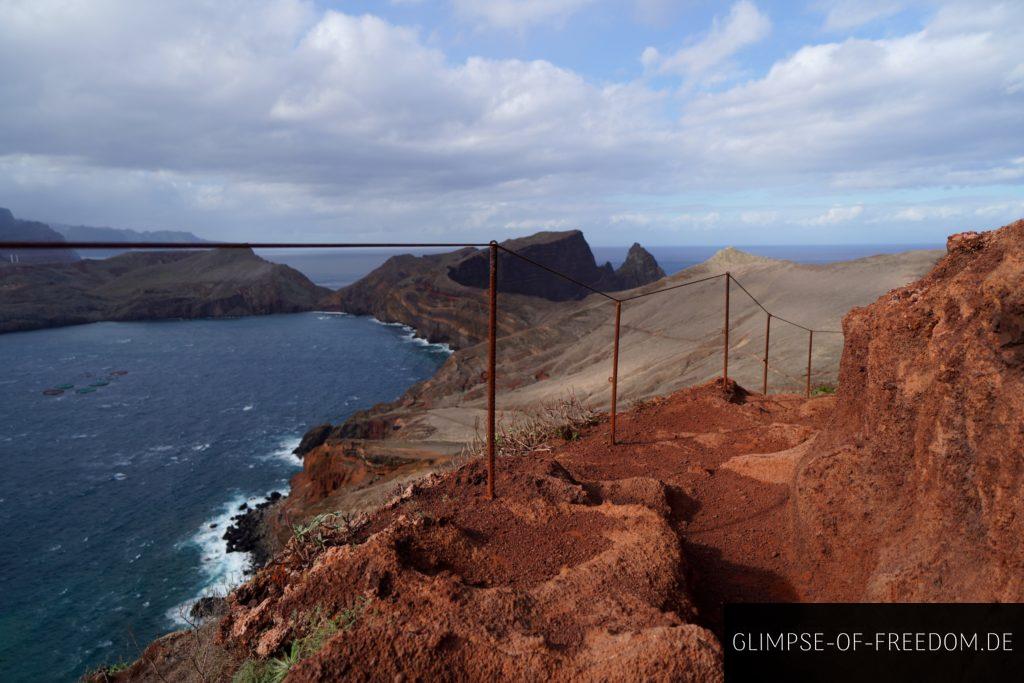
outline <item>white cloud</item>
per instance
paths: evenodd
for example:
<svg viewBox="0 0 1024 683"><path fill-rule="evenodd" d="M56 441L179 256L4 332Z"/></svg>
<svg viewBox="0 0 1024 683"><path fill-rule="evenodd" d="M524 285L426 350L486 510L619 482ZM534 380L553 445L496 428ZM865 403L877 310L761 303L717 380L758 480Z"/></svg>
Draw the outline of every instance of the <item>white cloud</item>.
<svg viewBox="0 0 1024 683"><path fill-rule="evenodd" d="M903 3L892 0L830 0L820 4L826 15L824 27L826 31L846 31L883 18L899 13L903 8Z"/></svg>
<svg viewBox="0 0 1024 683"><path fill-rule="evenodd" d="M725 19L715 18L708 33L698 42L680 49L673 54L663 56L653 47L645 48L641 59L645 67L664 74L675 74L690 78L703 76L729 59L740 50L764 39L771 32L771 22L750 0L742 0L733 5Z"/></svg>
<svg viewBox="0 0 1024 683"><path fill-rule="evenodd" d="M825 212L813 218L802 221L808 225L831 225L848 222L860 216L864 212L864 207L860 205L848 206L832 207Z"/></svg>
<svg viewBox="0 0 1024 683"><path fill-rule="evenodd" d="M480 25L498 29L521 31L528 26L553 22L561 22L595 0L451 0L457 13L464 18Z"/></svg>
<svg viewBox="0 0 1024 683"><path fill-rule="evenodd" d="M962 214L963 210L959 207L951 206L932 206L922 205L918 206L907 207L894 213L888 219L896 221L908 221L919 222L927 219L938 218L948 218Z"/></svg>
<svg viewBox="0 0 1024 683"><path fill-rule="evenodd" d="M767 72L732 87L679 100L639 82L598 83L549 62L472 57L455 61L416 31L376 17L325 12L301 0L234 0L163 3L120 0L86 3L35 0L30 3L0 3L0 202L29 217L78 222L192 228L218 238L278 234L366 236L439 234L477 238L531 225L580 225L606 244L630 225L675 236L691 231L821 220L817 225L863 226L880 212L856 196L857 190L1021 182L1024 177L1024 92L1011 87L1018 75L1024 7L944 8L922 31L878 40L850 40L805 46L777 61ZM706 36L721 56L755 33L733 27L742 2ZM771 206L772 196L816 195L819 211ZM732 192L757 199L754 206L704 201L702 194ZM923 227L949 218L933 213L909 223ZM686 74L716 70L684 59ZM654 68L663 64L659 54L647 53Z"/></svg>
<svg viewBox="0 0 1024 683"><path fill-rule="evenodd" d="M816 174L831 184L846 187L885 187L934 184L992 182L997 178L1014 178L1023 169L1008 161L1024 152L1024 96L1006 93L1004 79L1019 60L1019 29L1024 23L1024 7L1006 6L960 21L961 13L953 9L942 11L925 30L895 38L872 40L855 39L804 47L773 65L765 76L722 92L699 95L683 114L683 125L693 137L706 142L703 152L734 171L774 167L776 173Z"/></svg>
<svg viewBox="0 0 1024 683"><path fill-rule="evenodd" d="M780 219L780 212L776 210L752 210L750 211L744 211L740 213L740 219L743 223L757 225L769 224L774 223Z"/></svg>

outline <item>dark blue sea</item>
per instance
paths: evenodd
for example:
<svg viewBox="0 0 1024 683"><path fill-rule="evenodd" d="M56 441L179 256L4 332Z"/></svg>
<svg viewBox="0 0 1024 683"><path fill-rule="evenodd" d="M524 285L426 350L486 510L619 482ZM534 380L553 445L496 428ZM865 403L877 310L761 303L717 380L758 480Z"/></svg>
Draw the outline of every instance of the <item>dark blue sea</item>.
<svg viewBox="0 0 1024 683"><path fill-rule="evenodd" d="M247 557L225 552L222 532L242 502L254 503L274 490L284 491L301 462L290 453L307 427L327 421L339 422L356 410L397 397L413 383L431 376L448 355L446 349L415 339L408 328L382 325L369 318L312 313L222 320L109 323L0 335L0 547L0 681L70 681L91 666L133 659L149 640L181 625L179 607L204 594L223 591L241 579ZM42 391L73 384L59 396L45 396Z"/></svg>

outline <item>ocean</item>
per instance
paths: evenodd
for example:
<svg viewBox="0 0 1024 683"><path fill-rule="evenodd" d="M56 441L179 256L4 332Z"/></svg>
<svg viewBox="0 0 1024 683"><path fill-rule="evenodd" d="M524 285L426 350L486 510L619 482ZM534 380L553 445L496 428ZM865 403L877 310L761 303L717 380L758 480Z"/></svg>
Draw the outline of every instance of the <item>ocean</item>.
<svg viewBox="0 0 1024 683"><path fill-rule="evenodd" d="M342 421L355 411L400 396L410 385L432 375L448 355L447 349L416 339L410 329L338 314L309 313L232 319L98 324L0 335L0 458L5 474L0 483L0 681L71 680L93 666L132 660L151 639L182 625L180 609L203 594L222 593L242 579L246 556L226 553L222 533L241 505L256 503L272 491L284 491L301 462L290 453L310 425ZM336 288L354 281L397 252L362 251L267 253L265 257L297 267L320 285ZM813 264L937 245L845 245L823 246L739 247L754 253ZM649 249L669 274L707 259L718 247L653 247ZM627 247L595 247L597 262L622 263Z"/></svg>
<svg viewBox="0 0 1024 683"><path fill-rule="evenodd" d="M369 318L311 313L218 320L109 323L0 335L0 457L4 470L0 491L0 681L72 680L90 667L134 659L148 641L183 624L179 608L204 594L221 593L240 581L248 558L238 553L226 554L222 533L242 503L253 504L273 491L286 491L289 478L302 464L291 452L309 426L329 421L338 423L357 410L400 396L410 385L432 375L449 354L445 348L416 339L408 328L382 325Z"/></svg>

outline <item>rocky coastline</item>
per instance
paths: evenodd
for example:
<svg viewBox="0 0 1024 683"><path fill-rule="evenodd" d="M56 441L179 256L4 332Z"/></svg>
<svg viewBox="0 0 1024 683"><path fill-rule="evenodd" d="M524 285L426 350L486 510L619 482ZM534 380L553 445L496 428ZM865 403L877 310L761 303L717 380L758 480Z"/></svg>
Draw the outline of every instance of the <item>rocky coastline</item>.
<svg viewBox="0 0 1024 683"><path fill-rule="evenodd" d="M227 527L223 536L229 553L234 552L248 553L251 558L250 574L265 566L272 557L276 549L269 544L267 536L264 532L263 519L268 509L282 501L286 495L276 491L268 493L263 501L251 506L244 502L239 508L239 513L231 518L232 524Z"/></svg>

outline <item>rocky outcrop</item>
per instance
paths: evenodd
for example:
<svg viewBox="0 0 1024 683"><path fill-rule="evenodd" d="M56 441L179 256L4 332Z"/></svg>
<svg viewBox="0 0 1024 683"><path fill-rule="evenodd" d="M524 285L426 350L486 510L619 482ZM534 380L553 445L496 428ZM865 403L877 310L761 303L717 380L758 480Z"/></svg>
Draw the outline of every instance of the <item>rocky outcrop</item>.
<svg viewBox="0 0 1024 683"><path fill-rule="evenodd" d="M264 533L264 517L270 508L283 500L282 494L276 491L268 493L263 501L251 507L244 503L238 514L232 517L232 522L221 538L226 541L227 552L236 552L249 553L252 559L251 568L259 568L266 564L277 548Z"/></svg>
<svg viewBox="0 0 1024 683"><path fill-rule="evenodd" d="M618 289L630 289L642 286L666 277L666 273L659 265L653 256L638 243L634 243L630 248L623 264L615 273Z"/></svg>
<svg viewBox="0 0 1024 683"><path fill-rule="evenodd" d="M638 244L633 245L623 266L616 272L608 262L598 267L592 252L580 230L562 232L542 232L528 237L504 241L502 246L545 266L555 269L573 279L600 290L615 291L641 286L662 278L665 274L651 255ZM584 298L592 292L563 278L540 269L535 265L502 251L498 256L498 292L523 294L558 301ZM476 251L449 268L449 276L458 283L475 288L486 288L489 283L489 258L486 252Z"/></svg>
<svg viewBox="0 0 1024 683"><path fill-rule="evenodd" d="M329 290L316 286L295 269L262 260L250 250L210 250L195 252L135 252L103 260L90 260L74 263L0 268L0 333L109 320L145 320L175 318L221 317L306 311L315 309Z"/></svg>
<svg viewBox="0 0 1024 683"><path fill-rule="evenodd" d="M433 343L448 343L456 349L472 345L486 338L487 303L485 292L461 285L448 277L448 269L476 252L472 249L463 249L449 253L420 256L406 255L394 256L359 281L329 296L323 305L329 310L338 310L357 315L371 315L383 322L400 322L416 329L418 335ZM530 324L530 311L505 306L500 323L512 326Z"/></svg>
<svg viewBox="0 0 1024 683"><path fill-rule="evenodd" d="M832 599L916 601L1024 601L1024 398L1024 220L992 232L958 234L949 238L947 254L928 276L847 314L836 411L830 424L802 462L797 481L797 527L810 574L845 588Z"/></svg>
<svg viewBox="0 0 1024 683"><path fill-rule="evenodd" d="M16 219L10 210L0 207L0 241L39 242L65 242L64 237L44 223ZM79 256L72 250L63 248L40 250L0 250L0 269L5 265L28 265L52 263L71 263L79 260Z"/></svg>
<svg viewBox="0 0 1024 683"><path fill-rule="evenodd" d="M430 341L450 344L453 348L466 348L486 339L487 301L486 291L489 281L489 257L486 250L466 248L449 253L420 256L404 255L392 257L364 278L330 296L326 304L328 308L358 315L371 315L384 322L400 322L416 329L418 334ZM654 259L638 245L633 246L623 267L616 271L608 264L598 267L583 235L579 230L566 232L543 232L529 237L503 242L504 246L598 289L617 290L647 284L665 275ZM504 334L531 327L551 308L551 302L581 299L590 294L587 290L504 252L499 252L498 277L502 303L499 310L499 329Z"/></svg>

